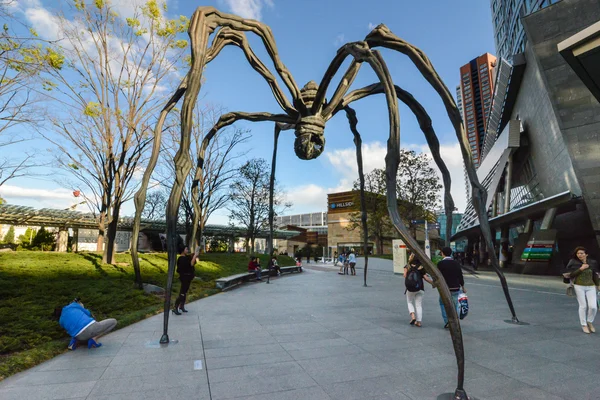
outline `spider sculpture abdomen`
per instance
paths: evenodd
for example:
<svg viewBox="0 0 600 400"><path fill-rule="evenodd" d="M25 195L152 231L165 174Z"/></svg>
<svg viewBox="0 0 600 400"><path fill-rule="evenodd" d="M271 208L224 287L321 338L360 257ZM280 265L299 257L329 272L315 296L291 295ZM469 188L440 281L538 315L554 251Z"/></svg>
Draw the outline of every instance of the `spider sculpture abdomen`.
<svg viewBox="0 0 600 400"><path fill-rule="evenodd" d="M326 121L321 117L320 113L312 114L313 105L318 90L318 86L314 81L310 81L300 91L302 101L306 105L309 115L301 115L299 120L295 126L295 134L296 138L294 144L294 149L296 154L300 159L307 160L315 159L323 152L325 144L324 130Z"/></svg>
<svg viewBox="0 0 600 400"><path fill-rule="evenodd" d="M325 139L324 135L325 121L320 115L302 117L296 125L295 130L296 138L294 144L294 149L296 154L300 159L307 160L315 159L323 152L325 145Z"/></svg>

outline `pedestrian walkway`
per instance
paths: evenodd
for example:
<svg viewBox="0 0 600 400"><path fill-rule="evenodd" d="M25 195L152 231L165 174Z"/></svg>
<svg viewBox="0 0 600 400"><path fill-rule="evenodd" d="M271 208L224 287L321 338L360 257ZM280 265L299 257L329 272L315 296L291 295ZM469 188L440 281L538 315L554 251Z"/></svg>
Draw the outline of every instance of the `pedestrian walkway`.
<svg viewBox="0 0 600 400"><path fill-rule="evenodd" d="M368 287L362 287L362 270L355 276L339 276L334 268L320 264L305 264L305 273L272 279L271 284L253 283L189 304L190 313L170 318L170 338L179 342L163 348L157 343L162 331L162 314L114 332L102 339L103 347L94 350L78 349L0 382L0 400L67 399L197 399L292 400L359 399L382 400L431 399L455 389L457 369L449 332L443 328L436 291L428 288L425 293L423 328L410 326L404 295L403 278L392 273L390 260L373 261ZM584 335L578 326L576 300L562 294L566 288L547 278L528 280L508 277L518 317L531 325L521 326L504 323L510 316L499 282L487 274L466 278L471 310L462 324L466 358L466 389L470 396L480 399L600 399L600 334Z"/></svg>

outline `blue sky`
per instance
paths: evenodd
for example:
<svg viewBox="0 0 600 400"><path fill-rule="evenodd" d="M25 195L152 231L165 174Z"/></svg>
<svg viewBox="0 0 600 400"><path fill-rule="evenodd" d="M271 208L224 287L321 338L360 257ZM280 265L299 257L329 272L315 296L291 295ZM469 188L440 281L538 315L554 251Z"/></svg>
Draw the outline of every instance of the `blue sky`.
<svg viewBox="0 0 600 400"><path fill-rule="evenodd" d="M352 0L291 1L273 0L217 0L203 2L223 10L259 20L270 25L276 39L281 59L291 72L300 87L311 80L319 82L340 45L347 42L362 40L374 26L384 23L397 35L420 48L429 56L440 75L453 94L459 79L459 67L485 52L494 53L490 6L486 0L465 0L452 2L439 0L422 1L388 0L368 2ZM293 151L293 134L290 130L281 137L277 178L294 206L290 213L326 211L326 194L350 188L357 176L352 138L345 115L341 113L326 126L326 150L318 159L309 161L298 160ZM203 101L225 107L228 111L258 111L281 112L264 80L250 68L240 50L232 46L227 48L207 67L201 95ZM464 177L457 141L441 101L405 56L383 49L383 54L396 84L411 92L423 104L430 114L442 145L443 154L453 174L453 195L460 211L465 209ZM0 195L11 203L31 206L64 208L74 202L69 188L62 188L49 166L45 171L52 176L15 179L0 189ZM384 166L385 144L388 134L386 105L382 94L354 103L363 140L366 171ZM249 157L262 157L270 161L272 149L272 123L238 123L238 127L251 129L252 137L241 150ZM414 118L406 107L401 106L401 146L426 151L425 142ZM199 2L185 0L169 0L169 16L182 14L190 16ZM352 88L362 87L377 82L374 75L365 64ZM50 7L55 1L43 0L22 0L23 10ZM251 46L268 67L273 67L260 41L251 38ZM212 223L227 223L227 211L223 210L212 218ZM51 146L38 141L31 144L43 154ZM125 205L124 215L132 214L133 206ZM337 85L335 78L331 89Z"/></svg>

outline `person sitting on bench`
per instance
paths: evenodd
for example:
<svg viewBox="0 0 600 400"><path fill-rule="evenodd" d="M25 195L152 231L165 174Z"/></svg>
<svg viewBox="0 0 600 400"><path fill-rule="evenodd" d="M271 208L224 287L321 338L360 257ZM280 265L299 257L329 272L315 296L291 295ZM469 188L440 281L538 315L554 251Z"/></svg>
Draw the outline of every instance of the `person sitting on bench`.
<svg viewBox="0 0 600 400"><path fill-rule="evenodd" d="M257 257L252 257L248 265L248 272L254 272L256 275L256 279L258 280L262 280L261 275L261 268Z"/></svg>

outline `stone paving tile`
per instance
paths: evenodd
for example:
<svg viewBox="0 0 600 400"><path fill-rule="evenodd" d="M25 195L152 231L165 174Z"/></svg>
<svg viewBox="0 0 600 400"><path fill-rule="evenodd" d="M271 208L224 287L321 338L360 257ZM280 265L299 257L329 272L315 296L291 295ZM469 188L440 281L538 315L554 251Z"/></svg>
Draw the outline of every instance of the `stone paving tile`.
<svg viewBox="0 0 600 400"><path fill-rule="evenodd" d="M155 400L178 399L210 400L210 397L207 385L192 384L190 385L183 385L174 387L160 388L136 392L122 393L116 393L108 395L99 395L93 394L88 396L86 400Z"/></svg>
<svg viewBox="0 0 600 400"><path fill-rule="evenodd" d="M226 382L211 383L211 391L213 400L228 399L244 396L262 394L309 387L316 386L316 382L305 372L301 372L296 374L268 376L254 379L249 379Z"/></svg>
<svg viewBox="0 0 600 400"><path fill-rule="evenodd" d="M401 399L411 399L402 390L403 386L403 382L409 379L409 375L403 374L395 374L386 376L362 379L357 379L350 381L338 383L332 383L323 385L324 389L332 399L347 400L358 400L369 399L384 396L388 396L388 398Z"/></svg>
<svg viewBox="0 0 600 400"><path fill-rule="evenodd" d="M269 332L272 335L301 334L308 333L322 332L326 332L330 330L318 323L314 322L304 322L302 323L285 324L277 325L269 325L265 326L265 330Z"/></svg>
<svg viewBox="0 0 600 400"><path fill-rule="evenodd" d="M112 364L106 368L101 379L133 378L143 376L162 375L177 374L194 370L194 360L189 359L189 360L165 361L161 361L146 363L139 362L134 364L122 365L114 365Z"/></svg>
<svg viewBox="0 0 600 400"><path fill-rule="evenodd" d="M249 396L244 396L235 398L239 400L331 400L331 398L321 387L315 386L298 389L286 390L275 392Z"/></svg>
<svg viewBox="0 0 600 400"><path fill-rule="evenodd" d="M7 386L26 386L35 385L58 384L78 382L95 381L101 377L105 371L107 367L96 367L94 368L83 368L72 370L59 370L37 371L25 375L20 378L10 382Z"/></svg>
<svg viewBox="0 0 600 400"><path fill-rule="evenodd" d="M336 339L341 337L342 335L334 332L328 331L323 332L317 332L297 334L273 335L273 337L277 342L282 343L287 343L291 342L293 343L308 342L317 340L330 339Z"/></svg>
<svg viewBox="0 0 600 400"><path fill-rule="evenodd" d="M328 383L351 381L356 379L390 375L398 372L396 369L368 353L359 353L355 354L302 360L298 362L310 376L311 376L321 385Z"/></svg>
<svg viewBox="0 0 600 400"><path fill-rule="evenodd" d="M0 388L0 399L5 400L44 400L86 398L96 383L93 381L91 382L84 382L57 384L34 385L23 387L4 387Z"/></svg>
<svg viewBox="0 0 600 400"><path fill-rule="evenodd" d="M288 353L296 360L305 360L319 358L324 358L336 356L356 355L361 354L367 354L364 350L357 346L353 345L347 345L343 346L324 347L316 348L309 348L298 350L292 350Z"/></svg>
<svg viewBox="0 0 600 400"><path fill-rule="evenodd" d="M258 366L254 365L250 366L234 367L218 369L209 369L208 372L210 383L222 382L226 382L238 380L256 379L267 376L277 376L301 373L304 372L302 368L298 363L292 361L290 362L285 362L269 364L262 364Z"/></svg>
<svg viewBox="0 0 600 400"><path fill-rule="evenodd" d="M573 359L585 357L591 354L600 359L600 348L594 348L591 340L589 341L589 345L581 346L584 342L585 338L582 338L579 345L575 346L557 341L553 340L545 340L532 343L513 345L509 347L522 353L534 355L554 361L560 362Z"/></svg>
<svg viewBox="0 0 600 400"><path fill-rule="evenodd" d="M520 390L530 389L532 387L520 381L501 374L495 374L479 378L466 380L465 385L468 394L479 399L483 399L488 397L504 395L506 399L512 399L510 394Z"/></svg>
<svg viewBox="0 0 600 400"><path fill-rule="evenodd" d="M77 370L83 368L105 367L109 365L114 358L109 356L88 358L73 359L72 357L66 357L60 356L40 365L38 371L65 370Z"/></svg>
<svg viewBox="0 0 600 400"><path fill-rule="evenodd" d="M244 345L239 345L236 347L230 347L207 349L205 350L205 354L207 358L227 357L254 354L265 353L277 351L282 351L286 349L277 343L262 344L258 345L253 345L252 343L248 343Z"/></svg>
<svg viewBox="0 0 600 400"><path fill-rule="evenodd" d="M118 394L127 394L182 387L202 383L207 386L206 374L204 370L189 372L179 372L175 374L141 376L134 378L103 379L98 381L90 394L92 396L104 396Z"/></svg>
<svg viewBox="0 0 600 400"><path fill-rule="evenodd" d="M207 368L214 369L253 365L268 364L276 362L293 361L292 357L286 351L277 351L273 352L254 354L237 356L212 358L207 359L206 363Z"/></svg>
<svg viewBox="0 0 600 400"><path fill-rule="evenodd" d="M569 379L561 379L559 376L556 383L552 385L544 387L543 390L554 395L562 397L566 399L589 400L596 400L600 398L600 375L596 374L581 376Z"/></svg>
<svg viewBox="0 0 600 400"><path fill-rule="evenodd" d="M506 375L512 377L530 385L531 386L543 388L557 383L557 379L567 379L578 377L583 377L592 374L588 371L577 367L565 368L565 364L548 362L544 366L539 365L535 368L521 370L517 372L510 369L503 372ZM599 397L600 395L600 383L599 385Z"/></svg>
<svg viewBox="0 0 600 400"><path fill-rule="evenodd" d="M482 399L486 398L490 400L504 400L508 398L515 400L565 400L565 398L553 395L545 391L538 388L524 388L508 393L497 396L487 397L481 397Z"/></svg>
<svg viewBox="0 0 600 400"><path fill-rule="evenodd" d="M314 340L310 342L298 342L282 343L281 345L284 349L288 351L310 349L314 349L326 347L344 346L351 345L350 342L342 338L337 338L333 339Z"/></svg>

